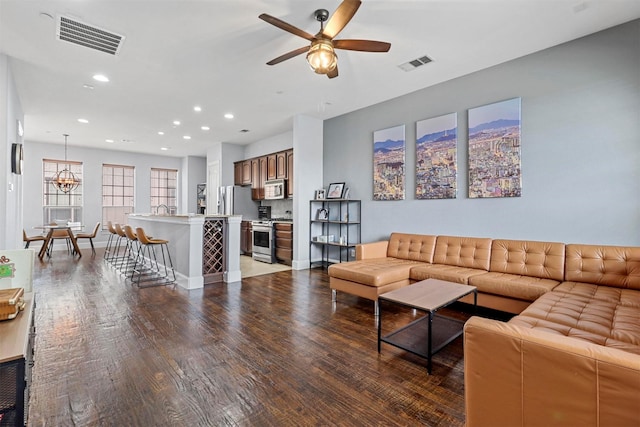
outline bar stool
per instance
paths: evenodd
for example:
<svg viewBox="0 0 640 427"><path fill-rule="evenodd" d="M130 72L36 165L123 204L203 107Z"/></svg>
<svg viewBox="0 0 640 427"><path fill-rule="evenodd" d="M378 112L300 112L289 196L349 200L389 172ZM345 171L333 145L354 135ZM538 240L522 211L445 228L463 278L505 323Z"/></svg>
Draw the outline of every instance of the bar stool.
<svg viewBox="0 0 640 427"><path fill-rule="evenodd" d="M110 220L107 223L107 228L110 234L108 240L105 251L104 256L104 260L110 261L114 256L112 252L115 246L116 241L119 236L118 236L113 224Z"/></svg>
<svg viewBox="0 0 640 427"><path fill-rule="evenodd" d="M130 271L132 279L139 259L141 258L140 249L140 243L137 238L137 235L133 231L132 227L126 224L122 229L127 239L127 244L129 248L129 256L125 267L123 272L127 275ZM132 255L135 250L135 257ZM133 263L130 268L131 261Z"/></svg>
<svg viewBox="0 0 640 427"><path fill-rule="evenodd" d="M169 240L151 238L146 235L143 228L137 227L136 232L137 239L141 247L141 253L144 258L146 252L146 257L150 262L149 266L155 274L155 276L146 278L145 282L151 282L151 286L156 285L162 285L176 282L176 276L168 246ZM161 274L161 269L157 259L156 246L160 246L162 256L164 275ZM140 287L143 270L139 263L137 271L138 274L136 282ZM172 279L169 276L169 270L171 271ZM169 267L167 266L166 258L169 262ZM166 257L165 259L165 249L166 247ZM132 281L134 275L132 273Z"/></svg>
<svg viewBox="0 0 640 427"><path fill-rule="evenodd" d="M112 260L114 266L120 270L123 266L128 265L131 254L131 245L129 240L128 240L124 231L120 225L116 223L114 226L117 235L116 248L116 256ZM124 247L122 256L120 256L120 248L123 243L124 240Z"/></svg>

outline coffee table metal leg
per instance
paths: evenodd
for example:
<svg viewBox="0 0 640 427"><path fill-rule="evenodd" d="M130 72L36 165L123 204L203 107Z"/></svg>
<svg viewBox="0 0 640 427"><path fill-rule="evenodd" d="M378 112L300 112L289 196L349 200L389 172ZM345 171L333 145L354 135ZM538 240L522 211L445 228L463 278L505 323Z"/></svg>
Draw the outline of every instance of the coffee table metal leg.
<svg viewBox="0 0 640 427"><path fill-rule="evenodd" d="M430 376L432 369L432 329L433 315L433 311L429 311L428 335L428 365L427 367L428 373Z"/></svg>
<svg viewBox="0 0 640 427"><path fill-rule="evenodd" d="M381 332L382 316L382 312L380 308L380 303L378 306L378 315L377 319L378 329L378 353L382 352L381 351Z"/></svg>

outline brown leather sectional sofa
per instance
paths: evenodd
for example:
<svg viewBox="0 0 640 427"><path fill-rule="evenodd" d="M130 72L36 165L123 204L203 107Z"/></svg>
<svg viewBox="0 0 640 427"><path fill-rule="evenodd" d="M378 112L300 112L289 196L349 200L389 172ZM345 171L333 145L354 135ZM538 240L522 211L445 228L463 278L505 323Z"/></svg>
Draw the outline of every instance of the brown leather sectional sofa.
<svg viewBox="0 0 640 427"><path fill-rule="evenodd" d="M382 293L429 277L473 285L478 288L478 305L519 314L507 323L473 316L465 325L464 342L466 426L526 426L530 425L595 426L640 426L640 247L623 247L440 236L427 236L393 233L389 241L362 245L357 251L357 261L333 265L329 268L330 284L334 299L336 290L375 300Z"/></svg>

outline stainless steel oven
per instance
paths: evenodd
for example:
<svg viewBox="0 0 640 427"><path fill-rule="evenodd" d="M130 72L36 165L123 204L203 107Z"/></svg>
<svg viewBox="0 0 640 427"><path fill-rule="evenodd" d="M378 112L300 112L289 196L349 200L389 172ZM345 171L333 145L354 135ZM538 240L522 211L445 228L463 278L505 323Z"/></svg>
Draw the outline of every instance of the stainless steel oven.
<svg viewBox="0 0 640 427"><path fill-rule="evenodd" d="M253 239L252 256L254 260L270 263L274 263L275 248L274 242L273 221L252 221L252 235Z"/></svg>

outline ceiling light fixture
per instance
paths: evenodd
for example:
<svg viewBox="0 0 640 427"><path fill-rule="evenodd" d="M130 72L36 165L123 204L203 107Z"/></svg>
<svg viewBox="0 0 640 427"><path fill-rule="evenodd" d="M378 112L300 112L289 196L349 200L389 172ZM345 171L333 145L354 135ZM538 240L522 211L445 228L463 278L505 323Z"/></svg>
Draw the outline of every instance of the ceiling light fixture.
<svg viewBox="0 0 640 427"><path fill-rule="evenodd" d="M201 130L205 131L209 131L210 129L210 127L208 126L201 126Z"/></svg>
<svg viewBox="0 0 640 427"><path fill-rule="evenodd" d="M109 78L106 76L101 74L97 74L93 76L93 79L100 82L109 82Z"/></svg>
<svg viewBox="0 0 640 427"><path fill-rule="evenodd" d="M335 69L337 65L337 56L334 50L334 48L330 40L322 39L318 39L313 41L308 53L306 57L307 61L316 74L327 74Z"/></svg>
<svg viewBox="0 0 640 427"><path fill-rule="evenodd" d="M161 147L161 150L163 151L167 151L171 148L167 147Z"/></svg>
<svg viewBox="0 0 640 427"><path fill-rule="evenodd" d="M89 122L88 120L83 118L79 118L77 121L84 124L88 124Z"/></svg>
<svg viewBox="0 0 640 427"><path fill-rule="evenodd" d="M188 135L184 135L183 138L183 139L188 140L192 139L190 138L192 137Z"/></svg>
<svg viewBox="0 0 640 427"><path fill-rule="evenodd" d="M224 117L227 119L233 119L234 117L235 116L231 113L228 113L224 114Z"/></svg>
<svg viewBox="0 0 640 427"><path fill-rule="evenodd" d="M163 135L166 134L162 131L158 131L158 135Z"/></svg>
<svg viewBox="0 0 640 427"><path fill-rule="evenodd" d="M199 106L194 106L194 111L197 112L201 112L202 110L203 109Z"/></svg>
<svg viewBox="0 0 640 427"><path fill-rule="evenodd" d="M178 126L182 123L178 120L174 120L173 123L173 125Z"/></svg>
<svg viewBox="0 0 640 427"><path fill-rule="evenodd" d="M67 193L73 190L78 187L80 182L71 171L67 162L67 142L68 134L62 134L65 138L65 163L67 163L64 169L58 172L53 176L52 183L55 188L63 193Z"/></svg>
<svg viewBox="0 0 640 427"><path fill-rule="evenodd" d="M105 142L110 143L114 143L114 140L112 139L106 139Z"/></svg>

